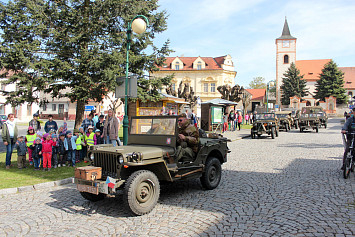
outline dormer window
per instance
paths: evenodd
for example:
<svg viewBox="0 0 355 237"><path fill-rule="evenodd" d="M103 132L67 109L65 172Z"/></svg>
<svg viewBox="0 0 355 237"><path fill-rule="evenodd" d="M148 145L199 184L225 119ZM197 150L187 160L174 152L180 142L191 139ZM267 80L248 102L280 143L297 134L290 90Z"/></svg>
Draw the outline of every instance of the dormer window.
<svg viewBox="0 0 355 237"><path fill-rule="evenodd" d="M180 65L179 62L176 62L175 65L175 70L179 70L180 69Z"/></svg>
<svg viewBox="0 0 355 237"><path fill-rule="evenodd" d="M197 70L201 70L202 68L202 63L199 61L197 64Z"/></svg>

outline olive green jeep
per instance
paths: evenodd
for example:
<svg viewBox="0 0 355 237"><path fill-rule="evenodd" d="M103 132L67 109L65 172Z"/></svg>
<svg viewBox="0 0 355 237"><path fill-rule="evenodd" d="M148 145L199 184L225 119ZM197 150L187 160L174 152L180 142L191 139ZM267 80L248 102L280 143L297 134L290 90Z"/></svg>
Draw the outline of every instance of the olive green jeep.
<svg viewBox="0 0 355 237"><path fill-rule="evenodd" d="M255 119L253 125L251 129L251 138L254 139L258 136L258 138L263 134L265 134L270 135L274 140L279 134L279 128L278 121L275 115L275 113L263 113L259 114L255 114Z"/></svg>
<svg viewBox="0 0 355 237"><path fill-rule="evenodd" d="M276 111L275 114L278 120L279 128L281 130L283 130L287 132L291 129L292 120L291 115L291 111Z"/></svg>
<svg viewBox="0 0 355 237"><path fill-rule="evenodd" d="M177 139L178 133L177 116L138 116L131 118L128 141L128 146L119 146L113 147L112 144L98 145L90 147L87 158L91 163L93 172L91 174L89 170L78 170L78 176L76 172L75 181L78 189L83 197L91 201L98 201L104 198L108 194L117 194L118 190L123 190L124 199L124 204L136 215L143 215L149 213L155 206L158 201L160 194L160 182L168 183L180 180L185 180L199 178L204 189L210 190L216 188L219 184L221 179L222 171L221 165L227 161L227 153L230 152L227 146L227 139L220 136L213 138L201 137L198 151L196 155L193 159L180 159L184 162L176 162L175 159L179 154L177 154ZM81 171L85 175L79 174Z"/></svg>
<svg viewBox="0 0 355 237"><path fill-rule="evenodd" d="M320 120L316 112L313 107L303 107L301 110L299 121L299 126L300 132L303 132L304 130L311 129L316 131L316 133L318 133L320 124Z"/></svg>

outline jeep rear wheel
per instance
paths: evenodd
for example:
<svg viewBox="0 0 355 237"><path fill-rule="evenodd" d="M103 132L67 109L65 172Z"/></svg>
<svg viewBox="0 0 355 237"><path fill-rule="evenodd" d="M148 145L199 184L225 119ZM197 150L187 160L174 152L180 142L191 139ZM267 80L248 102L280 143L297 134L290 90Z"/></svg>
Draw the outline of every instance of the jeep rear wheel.
<svg viewBox="0 0 355 237"><path fill-rule="evenodd" d="M160 185L157 176L153 172L146 170L142 170L132 173L128 179L125 185L124 198L126 203L132 212L136 215L143 215L151 212L157 203L160 193Z"/></svg>
<svg viewBox="0 0 355 237"><path fill-rule="evenodd" d="M271 135L272 139L275 139L275 127L272 127L271 130Z"/></svg>
<svg viewBox="0 0 355 237"><path fill-rule="evenodd" d="M214 157L209 157L206 163L205 170L205 171L201 177L200 180L203 187L204 188L208 190L210 190L214 189L219 185L221 178L221 170L222 172L220 160Z"/></svg>
<svg viewBox="0 0 355 237"><path fill-rule="evenodd" d="M98 195L86 192L80 192L80 193L82 196L83 197L88 200L94 202L96 202L102 200L106 197L106 194L100 193Z"/></svg>

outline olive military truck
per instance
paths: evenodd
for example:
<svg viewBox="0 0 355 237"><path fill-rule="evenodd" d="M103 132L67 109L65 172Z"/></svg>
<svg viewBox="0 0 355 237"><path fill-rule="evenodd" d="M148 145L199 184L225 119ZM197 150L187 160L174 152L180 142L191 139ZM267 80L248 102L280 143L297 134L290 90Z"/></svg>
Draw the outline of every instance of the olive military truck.
<svg viewBox="0 0 355 237"><path fill-rule="evenodd" d="M291 111L277 111L279 112L275 112L275 114L278 120L279 128L281 130L283 130L287 132L291 129L292 121L291 115Z"/></svg>
<svg viewBox="0 0 355 237"><path fill-rule="evenodd" d="M215 138L200 138L198 151L195 158L191 159L180 159L184 162L176 162L178 129L176 116L139 116L131 118L128 142L128 146L118 146L114 147L110 144L91 146L86 159L90 160L91 166L76 168L75 181L77 188L85 199L92 201L98 201L104 198L108 194L116 194L119 190L123 191L124 199L124 204L136 215L143 215L148 213L155 207L160 195L160 183L199 178L204 189L210 190L217 187L221 179L222 170L221 165L227 161L227 153L230 152L227 146L227 139L219 136Z"/></svg>
<svg viewBox="0 0 355 237"><path fill-rule="evenodd" d="M273 139L278 136L279 132L279 128L277 119L275 115L275 113L262 113L260 114L255 114L255 119L253 125L251 129L251 138L254 139L258 136L258 138L263 134L271 135L272 139Z"/></svg>

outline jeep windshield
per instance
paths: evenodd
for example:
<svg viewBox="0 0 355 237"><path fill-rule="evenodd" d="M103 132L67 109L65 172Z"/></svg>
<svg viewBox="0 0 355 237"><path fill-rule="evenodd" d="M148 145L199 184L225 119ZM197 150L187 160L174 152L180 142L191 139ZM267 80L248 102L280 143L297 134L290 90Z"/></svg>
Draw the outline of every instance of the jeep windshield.
<svg viewBox="0 0 355 237"><path fill-rule="evenodd" d="M136 117L132 118L130 130L130 134L142 135L146 134L147 135L173 135L175 134L176 122L176 118L165 118L162 116L158 118L142 118Z"/></svg>
<svg viewBox="0 0 355 237"><path fill-rule="evenodd" d="M268 120L272 119L272 121L275 117L275 114L271 113L267 113L263 114L257 114L255 115L257 120Z"/></svg>

